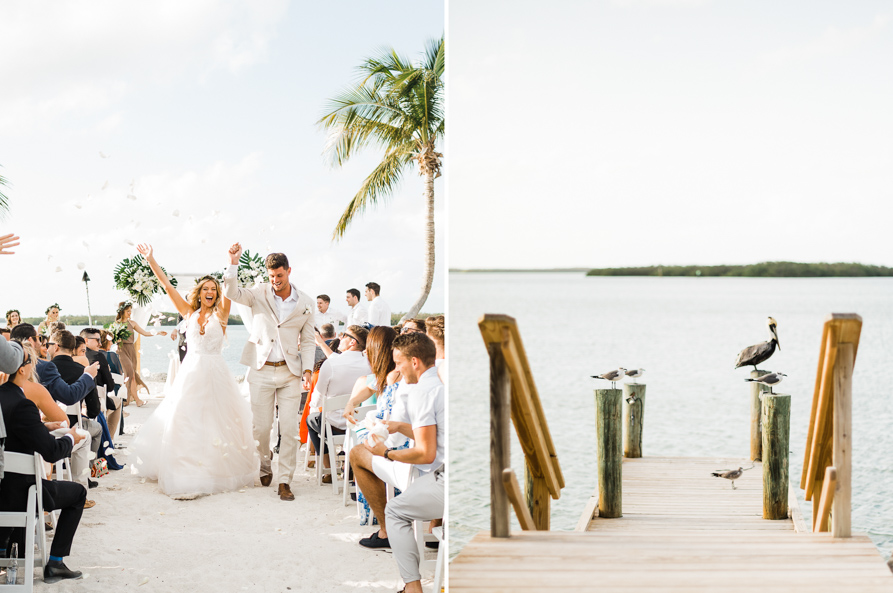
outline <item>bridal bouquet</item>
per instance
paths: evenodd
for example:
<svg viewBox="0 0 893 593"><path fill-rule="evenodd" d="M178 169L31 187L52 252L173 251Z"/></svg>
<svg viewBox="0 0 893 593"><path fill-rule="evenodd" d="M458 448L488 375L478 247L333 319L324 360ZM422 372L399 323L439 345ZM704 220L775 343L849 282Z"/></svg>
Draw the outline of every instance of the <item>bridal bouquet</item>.
<svg viewBox="0 0 893 593"><path fill-rule="evenodd" d="M263 258L258 253L252 254L246 249L239 258L238 277L239 283L241 287L245 288L254 286L257 282L268 282L269 280L267 276Z"/></svg>
<svg viewBox="0 0 893 593"><path fill-rule="evenodd" d="M130 298L142 307L149 304L156 293L163 292L163 288L146 261L140 254L131 259L125 259L115 268L114 277L116 288L128 291ZM162 268L173 286L177 287L177 281Z"/></svg>
<svg viewBox="0 0 893 593"><path fill-rule="evenodd" d="M110 324L106 325L106 329L110 334L112 343L117 343L121 341L129 339L133 332L129 329L128 324L122 321L117 321Z"/></svg>

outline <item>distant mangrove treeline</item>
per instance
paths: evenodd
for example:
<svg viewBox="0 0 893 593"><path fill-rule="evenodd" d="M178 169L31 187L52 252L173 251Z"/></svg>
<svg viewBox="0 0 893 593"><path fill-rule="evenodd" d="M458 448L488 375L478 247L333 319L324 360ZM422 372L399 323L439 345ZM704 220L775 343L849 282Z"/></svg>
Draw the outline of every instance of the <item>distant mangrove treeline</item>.
<svg viewBox="0 0 893 593"><path fill-rule="evenodd" d="M855 263L803 263L780 261L778 262L764 262L746 265L682 266L665 266L661 265L640 267L591 269L587 272L586 276L668 276L733 277L882 277L893 276L893 268Z"/></svg>

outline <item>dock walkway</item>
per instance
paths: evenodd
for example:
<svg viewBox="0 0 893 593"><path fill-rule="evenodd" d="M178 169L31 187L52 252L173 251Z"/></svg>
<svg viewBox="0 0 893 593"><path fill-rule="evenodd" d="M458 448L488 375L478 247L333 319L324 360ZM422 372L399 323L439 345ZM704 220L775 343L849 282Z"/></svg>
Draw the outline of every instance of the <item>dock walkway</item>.
<svg viewBox="0 0 893 593"><path fill-rule="evenodd" d="M529 531L512 533L511 538L492 538L485 531L474 538L450 564L450 592L459 593L567 590L577 592L621 591L625 593L665 591L675 593L709 591L770 593L893 592L893 576L870 539L863 535L836 539L827 534L797 533L793 520L762 520L762 472L759 463L735 482L736 491L728 481L711 476L712 471L752 466L750 460L713 458L644 458L623 460L623 517L615 519L593 519L583 522L586 532Z"/></svg>

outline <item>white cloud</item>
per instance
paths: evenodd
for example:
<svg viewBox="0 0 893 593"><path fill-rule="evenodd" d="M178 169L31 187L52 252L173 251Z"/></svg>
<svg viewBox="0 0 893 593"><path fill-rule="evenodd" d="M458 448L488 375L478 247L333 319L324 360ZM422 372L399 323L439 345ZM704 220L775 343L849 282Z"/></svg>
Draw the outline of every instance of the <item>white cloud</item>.
<svg viewBox="0 0 893 593"><path fill-rule="evenodd" d="M158 83L170 84L182 77L198 81L220 70L235 73L266 58L277 25L286 13L287 0L234 3L221 0L161 0L149 3L126 3L109 1L69 4L54 4L51 11L41 2L5 2L0 10L0 69L11 82L0 97L0 132L27 130L37 122L47 126L64 115L84 115L102 112L125 97Z"/></svg>

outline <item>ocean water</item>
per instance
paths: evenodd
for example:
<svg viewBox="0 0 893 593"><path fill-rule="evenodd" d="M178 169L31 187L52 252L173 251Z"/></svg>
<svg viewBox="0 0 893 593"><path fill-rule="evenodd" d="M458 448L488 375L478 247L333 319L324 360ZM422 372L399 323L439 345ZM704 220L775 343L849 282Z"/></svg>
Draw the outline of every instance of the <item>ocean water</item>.
<svg viewBox="0 0 893 593"><path fill-rule="evenodd" d="M178 341L171 341L170 334L175 326L163 326L159 329L167 332L168 336L141 337L141 359L139 372L143 374L143 369L148 369L152 375L167 373L170 360L169 353L176 351ZM239 364L242 350L248 338L248 331L244 325L229 325L226 330L226 337L227 341L222 354L234 376L245 376L248 367ZM68 329L76 335L86 326L69 326Z"/></svg>
<svg viewBox="0 0 893 593"><path fill-rule="evenodd" d="M790 476L796 488L799 484L824 319L830 313L859 313L864 321L853 381L853 530L868 533L886 557L893 548L893 300L893 278L819 279L595 277L562 273L522 273L472 274L452 273L450 279L449 503L451 556L476 533L489 528L489 386L487 354L476 323L483 313L503 313L516 317L567 486L552 504L552 530L572 530L597 484L593 388L608 386L589 377L618 367L647 369L640 382L647 385L643 451L645 455L746 457L749 453L749 390L747 369L733 369L735 357L742 348L768 339L767 316L777 319L781 350L760 367L789 374L775 391L792 395ZM517 475L523 475L523 455L513 430L512 462ZM800 504L808 516L811 503Z"/></svg>

